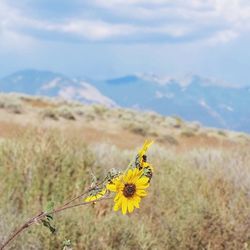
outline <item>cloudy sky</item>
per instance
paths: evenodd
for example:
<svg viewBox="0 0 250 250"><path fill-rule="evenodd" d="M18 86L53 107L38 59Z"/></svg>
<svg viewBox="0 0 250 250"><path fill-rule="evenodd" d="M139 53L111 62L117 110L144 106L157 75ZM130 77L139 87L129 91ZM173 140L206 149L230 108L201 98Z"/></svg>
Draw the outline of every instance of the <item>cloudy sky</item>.
<svg viewBox="0 0 250 250"><path fill-rule="evenodd" d="M250 84L250 0L121 0L0 0L0 77L18 70L27 68L46 69L61 72L69 75L84 76L98 78L145 72L173 76L181 76L192 73L214 78L235 84Z"/></svg>

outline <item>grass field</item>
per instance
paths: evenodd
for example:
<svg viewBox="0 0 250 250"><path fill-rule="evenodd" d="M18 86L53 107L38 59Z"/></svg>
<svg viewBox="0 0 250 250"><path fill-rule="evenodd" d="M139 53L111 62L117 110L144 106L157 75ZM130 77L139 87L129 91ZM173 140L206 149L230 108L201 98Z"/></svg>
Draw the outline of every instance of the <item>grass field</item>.
<svg viewBox="0 0 250 250"><path fill-rule="evenodd" d="M141 208L128 216L112 210L113 200L108 200L92 205L71 209L58 214L55 219L55 225L58 231L54 236L42 225L33 225L15 240L8 249L63 249L63 240L71 240L73 249L212 249L250 249L250 141L248 135L229 131L224 131L203 127L196 123L187 123L176 117L165 117L152 113L143 113L118 108L110 109L100 106L83 106L77 103L69 103L41 98L33 98L22 96L2 95L0 105L0 188L1 192L0 207L0 243L18 226L29 217L44 209L48 201L53 200L56 205L82 192L91 182L91 175L94 174L101 179L111 167L124 170L146 138L154 139L155 143L150 150L148 156L155 170L149 189L149 194L141 203Z"/></svg>

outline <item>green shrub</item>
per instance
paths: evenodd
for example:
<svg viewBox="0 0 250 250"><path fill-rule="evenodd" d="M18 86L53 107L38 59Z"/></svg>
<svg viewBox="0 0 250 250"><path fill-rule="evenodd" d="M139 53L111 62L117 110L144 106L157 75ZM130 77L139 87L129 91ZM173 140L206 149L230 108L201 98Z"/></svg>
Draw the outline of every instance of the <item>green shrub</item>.
<svg viewBox="0 0 250 250"><path fill-rule="evenodd" d="M103 106L104 105L100 105L94 104L96 105L92 105L92 107L94 111L95 114L101 117L103 117L108 110L107 107Z"/></svg>
<svg viewBox="0 0 250 250"><path fill-rule="evenodd" d="M44 119L51 119L56 121L59 120L58 114L57 114L56 110L51 108L46 108L48 109L44 109L40 112L40 116Z"/></svg>
<svg viewBox="0 0 250 250"><path fill-rule="evenodd" d="M174 116L173 118L175 119L175 123L173 125L174 128L178 128L178 129L182 127L183 123L183 121L180 117Z"/></svg>
<svg viewBox="0 0 250 250"><path fill-rule="evenodd" d="M190 138L190 137L194 137L195 135L196 134L192 131L190 130L186 130L184 131L183 131L179 134L182 136Z"/></svg>
<svg viewBox="0 0 250 250"><path fill-rule="evenodd" d="M172 145L178 145L179 143L177 139L173 136L169 135L162 135L164 136L160 136L160 138L156 139L161 143L166 143Z"/></svg>
<svg viewBox="0 0 250 250"><path fill-rule="evenodd" d="M58 108L57 111L58 116L63 118L67 120L76 120L76 119L73 113L69 108L65 107L60 107L62 108Z"/></svg>
<svg viewBox="0 0 250 250"><path fill-rule="evenodd" d="M139 124L140 123L131 122L124 124L124 128L130 131L135 134L143 136L146 136L149 132L149 127L143 123Z"/></svg>
<svg viewBox="0 0 250 250"><path fill-rule="evenodd" d="M20 100L19 100L14 96L10 95L8 96L0 96L0 108L5 109L9 112L12 113L16 114L20 114L24 112L24 108Z"/></svg>
<svg viewBox="0 0 250 250"><path fill-rule="evenodd" d="M217 134L225 137L227 136L227 133L224 131L220 130L216 133L219 133Z"/></svg>

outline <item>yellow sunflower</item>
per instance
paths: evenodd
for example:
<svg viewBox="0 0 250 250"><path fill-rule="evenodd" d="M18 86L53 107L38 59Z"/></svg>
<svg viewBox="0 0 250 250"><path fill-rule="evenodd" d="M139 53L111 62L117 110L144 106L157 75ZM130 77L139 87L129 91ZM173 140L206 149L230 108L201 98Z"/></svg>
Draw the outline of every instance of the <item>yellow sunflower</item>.
<svg viewBox="0 0 250 250"><path fill-rule="evenodd" d="M146 153L148 149L153 143L154 142L150 140L146 140L144 143L143 147L138 151L137 157L138 163L140 166L141 167L145 167L145 166L144 162L145 164L147 160Z"/></svg>
<svg viewBox="0 0 250 250"><path fill-rule="evenodd" d="M149 186L148 181L149 183L149 178L141 175L144 173L136 168L134 169L129 169L126 174L123 175L113 180L111 184L107 184L107 189L113 192L117 193L114 199L115 204L114 207L114 211L118 211L121 208L123 214L126 214L128 210L129 213L133 212L134 208L139 208L139 204L141 200L141 198L147 195L145 189Z"/></svg>
<svg viewBox="0 0 250 250"><path fill-rule="evenodd" d="M103 189L98 191L92 191L92 192L89 196L84 199L85 202L89 202L98 200L99 199L105 195L106 193L106 188Z"/></svg>

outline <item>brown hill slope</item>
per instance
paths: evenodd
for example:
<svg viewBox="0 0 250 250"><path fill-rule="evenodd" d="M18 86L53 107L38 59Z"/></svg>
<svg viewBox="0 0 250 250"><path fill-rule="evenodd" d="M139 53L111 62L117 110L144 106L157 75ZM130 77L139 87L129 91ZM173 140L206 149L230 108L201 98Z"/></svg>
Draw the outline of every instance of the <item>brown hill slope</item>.
<svg viewBox="0 0 250 250"><path fill-rule="evenodd" d="M103 106L95 105L90 106L78 103L68 102L40 97L33 97L17 95L2 95L0 97L0 137L10 137L31 127L36 127L42 129L54 128L62 131L68 135L76 134L88 143L95 143L104 142L116 145L121 148L133 148L134 145L142 143L146 136L153 139L158 143L163 146L177 151L182 150L189 150L196 147L232 147L242 144L248 144L250 141L250 137L246 134L203 127L198 123L183 122L179 117L165 117L152 112L142 112L116 108L110 109Z"/></svg>

